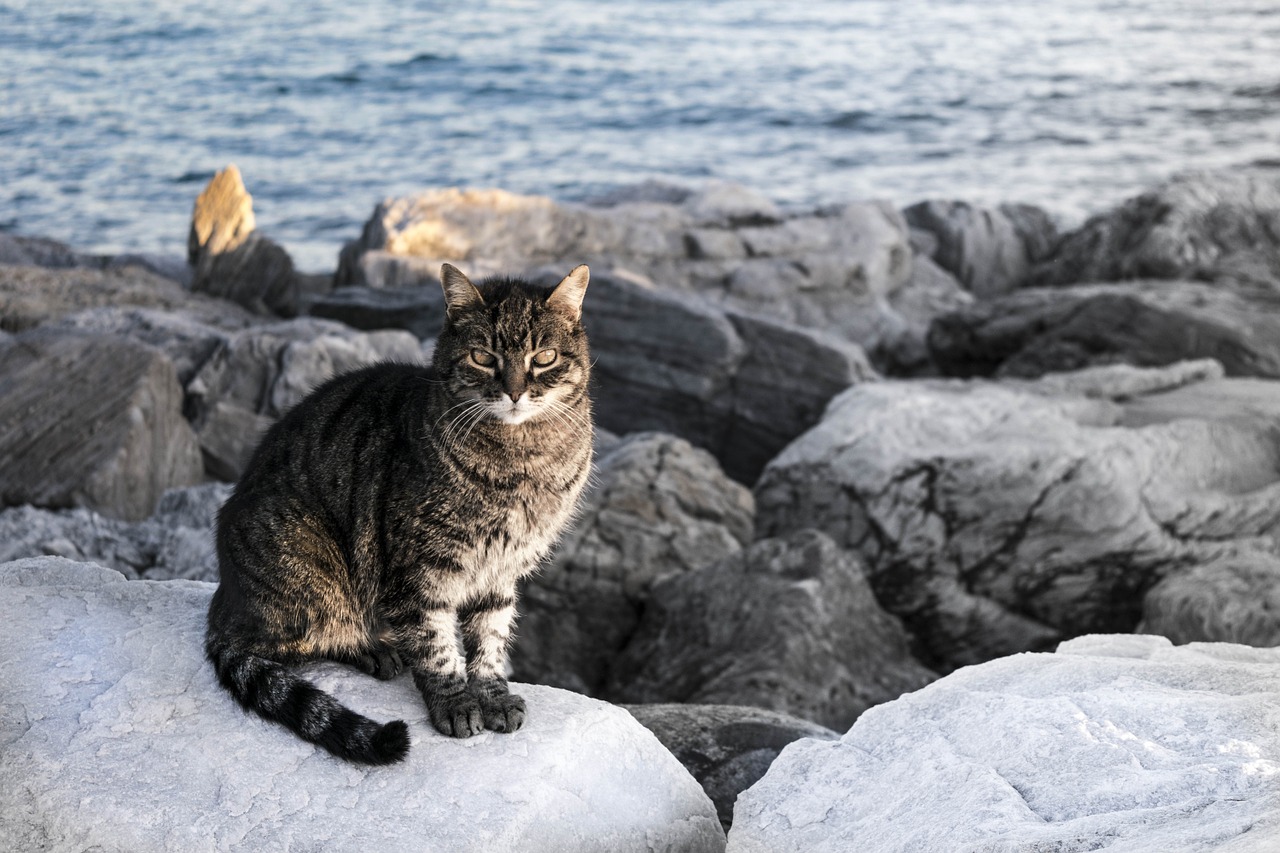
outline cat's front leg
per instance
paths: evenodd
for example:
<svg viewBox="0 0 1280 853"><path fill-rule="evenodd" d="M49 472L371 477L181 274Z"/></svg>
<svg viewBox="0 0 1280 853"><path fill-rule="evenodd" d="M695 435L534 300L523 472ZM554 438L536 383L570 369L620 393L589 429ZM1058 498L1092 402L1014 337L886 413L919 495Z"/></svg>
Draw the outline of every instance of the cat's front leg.
<svg viewBox="0 0 1280 853"><path fill-rule="evenodd" d="M497 732L514 732L523 725L527 712L525 701L518 695L510 693L505 675L507 655L516 616L515 591L513 587L508 591L484 595L464 607L461 617L461 624L468 679L468 692L475 696L481 707L486 728Z"/></svg>
<svg viewBox="0 0 1280 853"><path fill-rule="evenodd" d="M411 667L415 684L423 696L432 725L443 734L455 737L470 737L484 730L484 714L480 700L468 690L465 662L459 652L457 639L458 623L455 611L450 606L402 613L393 622L400 651Z"/></svg>

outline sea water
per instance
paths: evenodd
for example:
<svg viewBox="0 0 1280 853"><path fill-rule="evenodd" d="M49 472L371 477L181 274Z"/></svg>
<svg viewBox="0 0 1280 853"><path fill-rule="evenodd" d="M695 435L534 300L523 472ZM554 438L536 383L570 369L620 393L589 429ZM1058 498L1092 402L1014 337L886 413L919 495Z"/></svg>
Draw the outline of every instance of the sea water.
<svg viewBox="0 0 1280 853"><path fill-rule="evenodd" d="M449 3L317 0L293 2L138 0L0 0L0 230L57 238L89 251L182 253L193 199L216 170L234 161L254 198L258 227L288 247L304 270L332 269L342 241L353 238L379 199L436 185L492 186L576 201L649 178L690 184L714 178L742 183L787 206L801 207L879 197L904 205L929 197L1037 203L1069 225L1182 170L1280 162L1280 3L1275 0L696 0L562 0Z"/></svg>

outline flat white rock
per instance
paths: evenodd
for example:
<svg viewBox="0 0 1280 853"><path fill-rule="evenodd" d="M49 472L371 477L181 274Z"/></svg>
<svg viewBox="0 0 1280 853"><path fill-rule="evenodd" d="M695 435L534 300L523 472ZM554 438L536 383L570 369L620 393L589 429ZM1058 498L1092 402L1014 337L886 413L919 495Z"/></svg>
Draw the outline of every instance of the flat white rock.
<svg viewBox="0 0 1280 853"><path fill-rule="evenodd" d="M205 613L214 585L191 581L128 581L115 570L44 556L0 566L0 850L105 851L323 850L328 851L721 851L725 844L714 807L697 783L653 735L622 709L572 693L540 686L519 686L530 707L526 727L512 735L486 733L464 741L443 737L430 728L422 701L407 675L385 683L336 664L309 667L311 680L375 720L406 719L413 746L406 763L381 769L350 765L243 711L218 686L202 652Z"/></svg>
<svg viewBox="0 0 1280 853"><path fill-rule="evenodd" d="M1271 853L1280 849L1280 651L1227 644L1194 644L1176 647L1160 636L1093 636L1063 643L1055 654L1021 654L963 669L912 694L868 710L840 741L798 740L785 749L762 780L738 797L728 847L731 853L926 851L1075 851Z"/></svg>

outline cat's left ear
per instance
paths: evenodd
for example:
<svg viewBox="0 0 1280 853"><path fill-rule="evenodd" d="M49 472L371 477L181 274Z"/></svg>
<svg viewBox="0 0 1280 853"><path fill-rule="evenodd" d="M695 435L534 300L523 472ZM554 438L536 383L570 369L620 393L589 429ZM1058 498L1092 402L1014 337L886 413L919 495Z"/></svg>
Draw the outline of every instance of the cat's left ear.
<svg viewBox="0 0 1280 853"><path fill-rule="evenodd" d="M449 318L453 318L466 309L480 306L484 304L481 294L467 276L458 269L450 264L444 263L441 269L441 280L446 302L446 313Z"/></svg>
<svg viewBox="0 0 1280 853"><path fill-rule="evenodd" d="M547 298L547 305L567 313L574 322L579 321L581 314L581 306L589 280L589 268L584 264L575 268L558 284Z"/></svg>

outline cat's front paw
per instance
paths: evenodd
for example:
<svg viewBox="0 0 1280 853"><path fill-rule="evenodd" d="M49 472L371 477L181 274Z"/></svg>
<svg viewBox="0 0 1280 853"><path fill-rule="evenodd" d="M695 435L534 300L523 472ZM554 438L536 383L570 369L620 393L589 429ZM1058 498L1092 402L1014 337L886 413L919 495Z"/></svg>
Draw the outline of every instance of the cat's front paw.
<svg viewBox="0 0 1280 853"><path fill-rule="evenodd" d="M520 696L509 692L506 681L502 679L483 679L471 682L468 686L468 692L476 697L482 710L485 728L492 731L509 733L514 732L521 728L526 718L527 712L525 700Z"/></svg>
<svg viewBox="0 0 1280 853"><path fill-rule="evenodd" d="M465 691L449 696L440 696L428 701L429 718L436 729L444 735L460 738L471 737L485 730L485 716L481 704L475 696Z"/></svg>
<svg viewBox="0 0 1280 853"><path fill-rule="evenodd" d="M433 726L444 735L461 738L469 737L484 731L484 717L479 700L468 688L466 681L462 678L419 670L414 670L414 680L426 703L429 718Z"/></svg>

